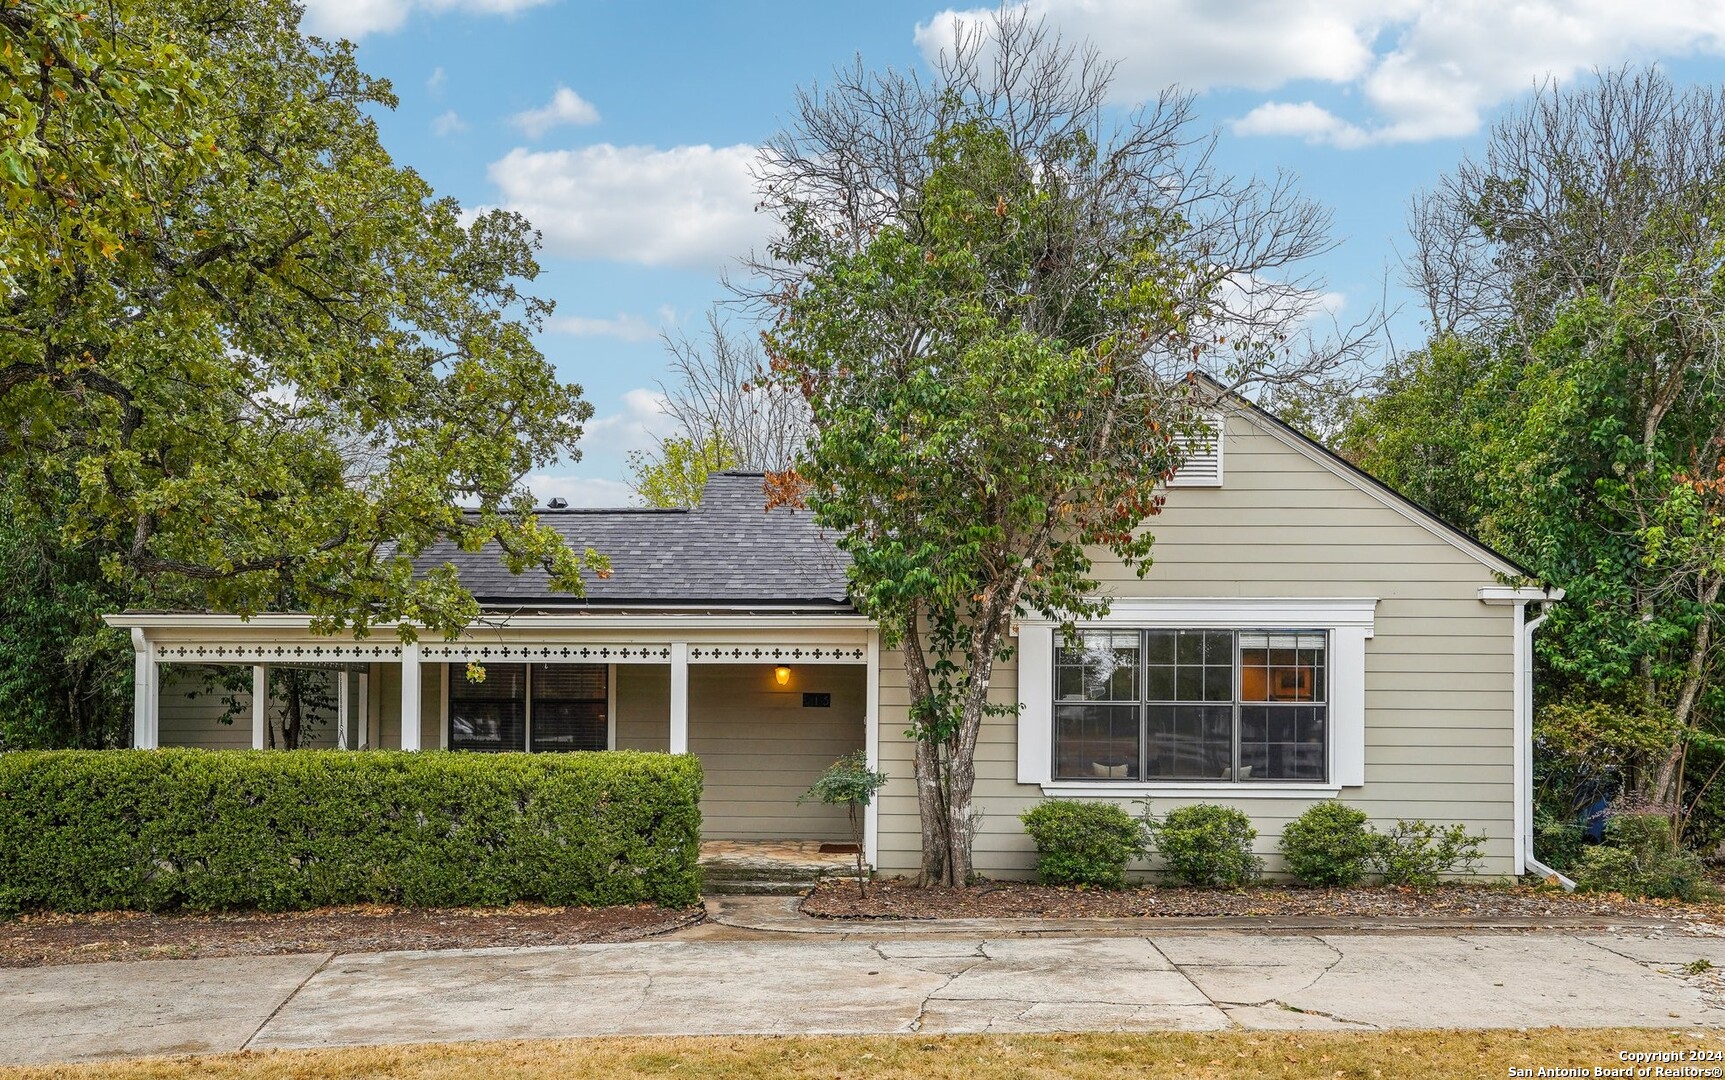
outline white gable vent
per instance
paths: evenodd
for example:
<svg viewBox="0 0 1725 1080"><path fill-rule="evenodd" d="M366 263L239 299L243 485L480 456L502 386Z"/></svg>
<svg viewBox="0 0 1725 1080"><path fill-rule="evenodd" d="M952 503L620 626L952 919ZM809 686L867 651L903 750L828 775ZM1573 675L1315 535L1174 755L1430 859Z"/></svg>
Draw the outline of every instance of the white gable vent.
<svg viewBox="0 0 1725 1080"><path fill-rule="evenodd" d="M1211 434L1206 438L1181 436L1176 438L1176 443L1185 453L1184 461L1167 485L1173 487L1221 487L1223 478L1223 418L1215 415L1206 422Z"/></svg>

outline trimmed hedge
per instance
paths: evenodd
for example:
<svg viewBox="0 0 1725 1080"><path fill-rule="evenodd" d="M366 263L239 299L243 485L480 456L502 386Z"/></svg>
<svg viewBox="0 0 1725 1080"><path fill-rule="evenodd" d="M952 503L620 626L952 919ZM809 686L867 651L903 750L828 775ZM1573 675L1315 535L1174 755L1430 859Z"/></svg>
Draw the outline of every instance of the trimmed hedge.
<svg viewBox="0 0 1725 1080"><path fill-rule="evenodd" d="M628 752L553 754L469 754L430 752L125 750L0 753L0 912L28 911L293 909L357 902L386 902L420 906L499 905L519 900L590 906L647 902L675 908L698 902L701 770L695 757Z"/></svg>

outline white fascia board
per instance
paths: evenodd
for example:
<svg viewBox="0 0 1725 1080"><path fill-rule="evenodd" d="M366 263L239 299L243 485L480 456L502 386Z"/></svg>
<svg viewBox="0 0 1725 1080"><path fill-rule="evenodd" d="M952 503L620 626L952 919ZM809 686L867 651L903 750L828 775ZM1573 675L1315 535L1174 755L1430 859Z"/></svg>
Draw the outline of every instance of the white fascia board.
<svg viewBox="0 0 1725 1080"><path fill-rule="evenodd" d="M590 614L520 615L482 621L473 625L472 631L487 632L498 630L650 630L840 629L864 632L876 628L876 622L861 615L754 615L743 613L720 615L682 615L657 613L650 615ZM231 629L306 630L312 625L310 615L293 613L267 613L244 618L236 615L205 613L119 613L102 616L109 626L143 629ZM398 630L399 623L376 623L370 628L374 633Z"/></svg>
<svg viewBox="0 0 1725 1080"><path fill-rule="evenodd" d="M1109 614L1099 618L1076 620L1075 625L1086 627L1117 625L1190 629L1213 628L1362 628L1372 637L1377 597L1314 598L1234 597L1145 597L1111 598ZM1019 620L1024 626L1058 626L1064 620L1028 615Z"/></svg>
<svg viewBox="0 0 1725 1080"><path fill-rule="evenodd" d="M1482 587L1478 591L1478 596L1481 601L1488 604L1510 604L1532 602L1561 601L1565 595L1565 591L1557 586L1541 587L1518 587L1495 585Z"/></svg>

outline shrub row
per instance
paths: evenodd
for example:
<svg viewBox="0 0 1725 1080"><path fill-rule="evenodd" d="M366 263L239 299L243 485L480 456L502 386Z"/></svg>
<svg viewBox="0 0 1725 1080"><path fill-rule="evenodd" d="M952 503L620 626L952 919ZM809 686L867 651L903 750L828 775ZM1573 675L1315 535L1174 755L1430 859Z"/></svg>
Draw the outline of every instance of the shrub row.
<svg viewBox="0 0 1725 1080"><path fill-rule="evenodd" d="M157 750L0 753L0 911L293 909L354 902L392 902L418 906L497 905L522 900L589 906L646 902L677 908L698 901L701 769L694 757L622 752L599 754L488 754L310 751L268 753Z"/></svg>
<svg viewBox="0 0 1725 1080"><path fill-rule="evenodd" d="M1262 860L1251 847L1257 835L1246 814L1235 808L1202 803L1179 808L1158 819L1146 811L1136 820L1117 804L1048 801L1025 813L1022 819L1038 850L1037 875L1045 884L1120 887L1127 863L1155 851L1163 859L1165 875L1175 882L1206 887L1239 887L1254 881L1262 871ZM1284 830L1281 845L1288 872L1308 885L1349 886L1374 873L1390 885L1434 885L1443 874L1472 873L1480 861L1484 835L1469 835L1462 825L1441 826L1418 820L1400 820L1388 833L1376 833L1361 810L1327 801L1314 806Z"/></svg>
<svg viewBox="0 0 1725 1080"><path fill-rule="evenodd" d="M1575 879L1581 891L1621 893L1628 896L1691 900L1699 898L1706 889L1706 867L1698 855L1683 848L1669 816L1656 812L1615 814L1606 820L1603 845L1584 848L1575 862Z"/></svg>

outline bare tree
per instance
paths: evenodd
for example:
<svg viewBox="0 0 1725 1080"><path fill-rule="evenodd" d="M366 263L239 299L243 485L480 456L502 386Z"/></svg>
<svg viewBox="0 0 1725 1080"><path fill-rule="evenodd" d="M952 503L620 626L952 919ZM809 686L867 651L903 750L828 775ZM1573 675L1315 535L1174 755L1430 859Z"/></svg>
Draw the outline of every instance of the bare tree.
<svg viewBox="0 0 1725 1080"><path fill-rule="evenodd" d="M800 396L768 379L758 345L752 336L735 333L714 308L707 313L705 331L698 340L685 334L664 336L674 380L660 385L665 399L664 411L678 423L679 436L701 441L716 437L739 467L772 471L788 469L807 439L811 421L807 405Z"/></svg>
<svg viewBox="0 0 1725 1080"><path fill-rule="evenodd" d="M1562 305L1594 291L1609 301L1644 257L1659 251L1677 252L1685 261L1702 262L1720 237L1712 207L1725 163L1725 88L1694 87L1680 93L1660 70L1623 68L1597 74L1591 82L1571 89L1547 81L1525 107L1512 111L1493 126L1481 157L1466 159L1412 203L1408 220L1415 248L1406 268L1408 284L1422 294L1435 333L1514 330L1523 340L1546 328Z"/></svg>
<svg viewBox="0 0 1725 1080"><path fill-rule="evenodd" d="M1003 8L982 25L960 25L929 78L912 71L868 71L860 60L835 72L830 85L799 89L789 124L766 143L756 176L763 209L785 223L807 216L826 229L837 244L860 250L885 225L915 220L922 185L933 165L929 148L958 108L993 119L1011 139L1011 150L1046 169L1070 212L1037 280L1039 329L1068 326L1072 306L1098 294L1127 252L1156 235L1170 269L1168 331L1147 336L1138 359L1163 384L1179 383L1196 368L1249 395L1275 385L1336 386L1339 376L1358 373L1382 323L1378 308L1345 326L1323 310L1326 285L1311 261L1332 248L1330 212L1300 195L1291 174L1241 178L1226 173L1215 163L1216 133L1196 129L1192 94L1173 87L1112 123L1107 107L1114 69L1093 44L1073 45L1023 10ZM744 262L753 279L732 288L764 309L797 285L809 267L782 259L782 242ZM1094 150L1082 168L1065 151L1078 141Z"/></svg>

